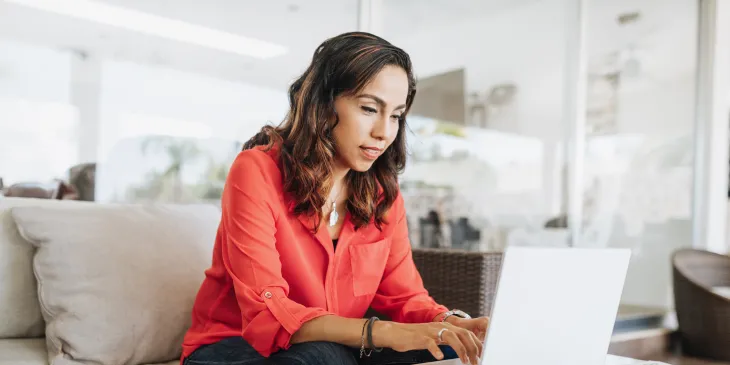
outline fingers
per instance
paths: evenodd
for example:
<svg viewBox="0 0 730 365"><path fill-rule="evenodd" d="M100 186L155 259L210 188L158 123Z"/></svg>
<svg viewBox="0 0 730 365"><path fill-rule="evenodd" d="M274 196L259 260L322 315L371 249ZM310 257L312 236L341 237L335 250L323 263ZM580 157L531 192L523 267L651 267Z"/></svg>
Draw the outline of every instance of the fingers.
<svg viewBox="0 0 730 365"><path fill-rule="evenodd" d="M478 337L479 337L481 341L484 341L486 337L486 333L487 333L490 322L490 319L487 317L482 317L481 320L479 327L480 333Z"/></svg>
<svg viewBox="0 0 730 365"><path fill-rule="evenodd" d="M477 362L479 358L479 352L482 346L479 346L475 336L472 331L460 329L455 331L461 342L464 346L471 364L474 365L478 365Z"/></svg>
<svg viewBox="0 0 730 365"><path fill-rule="evenodd" d="M478 329L477 332L477 338L482 342L484 342L486 339L486 335L487 331L482 329Z"/></svg>
<svg viewBox="0 0 730 365"><path fill-rule="evenodd" d="M447 326L448 330L443 333L442 337L457 353L464 364L478 365L478 361L481 355L482 346L481 343L473 332L468 330L453 326Z"/></svg>
<svg viewBox="0 0 730 365"><path fill-rule="evenodd" d="M477 357L481 359L483 347L483 343L476 334L471 331L466 330L466 336L468 336L474 344L474 345L476 347Z"/></svg>
<svg viewBox="0 0 730 365"><path fill-rule="evenodd" d="M435 340L429 339L429 341L427 345L427 349L437 360L441 360L444 356L437 343Z"/></svg>
<svg viewBox="0 0 730 365"><path fill-rule="evenodd" d="M443 342L449 345L457 354L459 358L463 364L469 364L468 357L466 348L459 338L455 332L451 330L447 330L442 333L442 338Z"/></svg>

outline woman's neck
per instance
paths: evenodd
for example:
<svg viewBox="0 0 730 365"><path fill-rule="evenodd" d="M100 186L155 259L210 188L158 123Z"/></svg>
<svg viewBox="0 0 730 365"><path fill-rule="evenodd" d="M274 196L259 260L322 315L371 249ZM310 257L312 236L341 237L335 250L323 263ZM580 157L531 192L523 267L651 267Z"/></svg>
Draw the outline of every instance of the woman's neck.
<svg viewBox="0 0 730 365"><path fill-rule="evenodd" d="M346 184L345 182L345 178L347 174L350 170L349 168L344 166L337 162L334 163L332 174L332 193L336 194L343 189Z"/></svg>

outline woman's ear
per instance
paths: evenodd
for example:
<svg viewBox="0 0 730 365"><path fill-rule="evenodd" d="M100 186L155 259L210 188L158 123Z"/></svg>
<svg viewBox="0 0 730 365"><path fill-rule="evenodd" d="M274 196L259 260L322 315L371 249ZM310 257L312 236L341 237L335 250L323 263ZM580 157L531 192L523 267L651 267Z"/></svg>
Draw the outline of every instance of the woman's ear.
<svg viewBox="0 0 730 365"><path fill-rule="evenodd" d="M334 119L327 131L328 136L330 136L331 138L334 128L338 125L339 121L339 117L337 114L336 110L334 110Z"/></svg>
<svg viewBox="0 0 730 365"><path fill-rule="evenodd" d="M339 116L335 107L333 105L333 109L334 121L333 127L337 125L339 122Z"/></svg>

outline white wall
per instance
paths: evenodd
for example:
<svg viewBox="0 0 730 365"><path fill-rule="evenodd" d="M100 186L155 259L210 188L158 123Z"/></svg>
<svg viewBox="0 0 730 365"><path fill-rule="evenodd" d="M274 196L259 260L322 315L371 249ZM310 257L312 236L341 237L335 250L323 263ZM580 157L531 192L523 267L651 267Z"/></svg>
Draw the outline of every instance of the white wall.
<svg viewBox="0 0 730 365"><path fill-rule="evenodd" d="M78 110L71 102L71 91L70 54L62 51L32 46L10 41L0 40L0 175L6 185L23 181L46 181L53 178L62 178L68 168L77 163Z"/></svg>

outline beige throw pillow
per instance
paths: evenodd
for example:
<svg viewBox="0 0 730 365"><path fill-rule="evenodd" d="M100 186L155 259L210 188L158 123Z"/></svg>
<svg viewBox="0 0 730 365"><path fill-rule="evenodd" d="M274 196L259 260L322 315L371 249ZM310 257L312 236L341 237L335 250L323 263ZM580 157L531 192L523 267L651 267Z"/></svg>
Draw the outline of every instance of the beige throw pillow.
<svg viewBox="0 0 730 365"><path fill-rule="evenodd" d="M44 325L37 298L36 283L32 269L32 257L34 248L26 242L19 236L14 222L10 214L11 202L18 201L0 197L0 309L4 313L0 313L0 338L38 337L43 335Z"/></svg>
<svg viewBox="0 0 730 365"><path fill-rule="evenodd" d="M51 205L66 209L73 209L88 203L73 202L60 200L8 197L0 197L0 338L34 338L43 336L45 327L38 300L36 281L32 267L32 259L35 249L19 235L17 227L11 215L10 209L21 206L47 206Z"/></svg>
<svg viewBox="0 0 730 365"><path fill-rule="evenodd" d="M43 316L47 324L46 331L49 360L52 365L79 364L131 365L165 362L179 358L183 336L189 325L191 309L205 270L210 264L212 248L220 215L219 209L210 205L172 206L108 205L92 204L87 207L71 210L48 207L24 207L12 209L12 214L23 237L37 247L33 265L38 284L39 299Z"/></svg>

